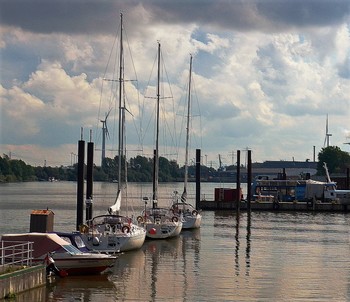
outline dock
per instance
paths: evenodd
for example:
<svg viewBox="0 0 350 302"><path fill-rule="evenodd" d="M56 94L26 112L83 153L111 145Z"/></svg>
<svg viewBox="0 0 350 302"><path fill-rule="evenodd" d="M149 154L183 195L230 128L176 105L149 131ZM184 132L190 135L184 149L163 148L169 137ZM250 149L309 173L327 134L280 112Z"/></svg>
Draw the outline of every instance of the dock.
<svg viewBox="0 0 350 302"><path fill-rule="evenodd" d="M304 212L350 212L350 205L346 204L332 203L328 203L317 201L313 202L283 201L284 202L264 201L250 201L250 211L272 211L281 212L285 211ZM198 208L205 211L208 210L213 211L217 210L230 211L236 211L237 207L237 202L233 201L230 202L226 201L215 201L201 200L198 205ZM241 211L247 211L249 207L248 206L248 202L245 200L241 200L239 207Z"/></svg>
<svg viewBox="0 0 350 302"><path fill-rule="evenodd" d="M46 285L46 267L43 265L33 265L32 260L32 243L16 243L10 246L4 246L4 242L2 240L0 247L0 299L15 299L16 295L28 290Z"/></svg>

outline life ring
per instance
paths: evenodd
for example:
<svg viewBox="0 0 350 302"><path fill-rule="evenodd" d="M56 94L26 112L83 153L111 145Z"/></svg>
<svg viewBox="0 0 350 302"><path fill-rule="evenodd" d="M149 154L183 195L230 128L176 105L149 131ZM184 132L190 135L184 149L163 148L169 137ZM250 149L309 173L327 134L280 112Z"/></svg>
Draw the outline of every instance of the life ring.
<svg viewBox="0 0 350 302"><path fill-rule="evenodd" d="M197 216L198 215L198 211L197 210L193 210L192 213L193 216Z"/></svg>
<svg viewBox="0 0 350 302"><path fill-rule="evenodd" d="M138 223L140 223L144 222L144 218L142 216L138 216L137 219Z"/></svg>
<svg viewBox="0 0 350 302"><path fill-rule="evenodd" d="M80 232L85 234L88 233L89 229L88 225L84 224L80 225L80 229L79 227Z"/></svg>
<svg viewBox="0 0 350 302"><path fill-rule="evenodd" d="M178 222L178 217L174 216L172 218L172 222Z"/></svg>
<svg viewBox="0 0 350 302"><path fill-rule="evenodd" d="M129 233L130 231L130 227L126 225L125 224L122 228L122 232L125 233Z"/></svg>

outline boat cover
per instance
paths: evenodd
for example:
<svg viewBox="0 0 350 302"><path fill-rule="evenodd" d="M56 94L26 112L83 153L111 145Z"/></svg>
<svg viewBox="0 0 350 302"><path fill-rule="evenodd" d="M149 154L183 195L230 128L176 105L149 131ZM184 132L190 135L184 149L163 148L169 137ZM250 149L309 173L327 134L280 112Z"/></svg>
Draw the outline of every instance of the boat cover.
<svg viewBox="0 0 350 302"><path fill-rule="evenodd" d="M4 246L13 245L14 242L33 242L33 258L42 258L41 256L45 255L49 252L53 252L53 251L57 252L63 250L63 246L71 246L64 239L60 238L57 234L49 233L38 233L32 232L34 233L14 234L5 234L1 236L1 240L4 242Z"/></svg>

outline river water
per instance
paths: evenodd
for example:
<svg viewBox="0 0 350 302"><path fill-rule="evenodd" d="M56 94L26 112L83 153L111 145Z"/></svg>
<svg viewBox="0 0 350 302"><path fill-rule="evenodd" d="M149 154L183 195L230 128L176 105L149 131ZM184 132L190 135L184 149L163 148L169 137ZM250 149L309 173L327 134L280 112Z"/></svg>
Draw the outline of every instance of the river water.
<svg viewBox="0 0 350 302"><path fill-rule="evenodd" d="M82 301L86 302L137 301L350 301L349 226L350 216L344 213L294 213L254 212L249 215L243 212L237 217L235 212L222 212L204 211L201 229L193 231L183 231L179 237L169 240L147 241L140 250L119 255L111 273L107 275L82 277L78 276L71 276L49 283L45 286L17 296L17 301ZM55 213L54 226L56 231L70 231L75 229L76 219L76 182L35 182L31 183L0 184L0 234L29 231L30 215L32 210L49 208ZM103 214L112 203L116 184L98 183L94 185L94 215ZM128 206L130 216L134 210L136 216L143 207L142 199L135 196L150 196L151 184L129 184ZM161 184L159 189L161 198L160 205L165 205L165 197L171 195L174 190L181 191L181 184ZM202 184L202 192L208 199L213 198L214 188L224 186L219 184ZM190 191L194 192L194 185L190 184ZM223 185L232 188L235 184Z"/></svg>

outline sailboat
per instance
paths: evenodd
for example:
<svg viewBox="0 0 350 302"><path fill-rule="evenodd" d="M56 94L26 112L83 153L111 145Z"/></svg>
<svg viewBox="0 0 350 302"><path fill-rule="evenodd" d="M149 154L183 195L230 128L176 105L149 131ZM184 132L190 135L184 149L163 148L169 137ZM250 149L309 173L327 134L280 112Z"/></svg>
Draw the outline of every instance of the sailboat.
<svg viewBox="0 0 350 302"><path fill-rule="evenodd" d="M146 236L151 239L165 239L177 236L180 234L183 225L181 217L171 212L169 208L162 208L158 207L158 185L159 163L159 124L160 90L160 62L161 46L158 41L158 64L157 87L156 131L156 144L154 152L154 162L153 185L152 208L147 208L148 198L144 198L145 208L141 215L137 217L140 226L143 226L146 230Z"/></svg>
<svg viewBox="0 0 350 302"><path fill-rule="evenodd" d="M184 184L184 188L183 192L181 196L181 202L178 202L178 198L176 197L174 199L175 201L172 206L171 211L175 214L182 215L183 221L183 229L190 229L199 228L201 224L202 215L190 204L186 202L187 200L188 169L189 135L190 120L191 106L191 89L192 67L192 54L190 57L189 81L188 90L187 115L186 136L185 162ZM177 197L177 193L175 191L176 195Z"/></svg>
<svg viewBox="0 0 350 302"><path fill-rule="evenodd" d="M119 132L118 155L118 188L115 202L108 210L107 214L93 217L81 230L83 239L86 246L91 250L104 253L112 253L112 254L141 248L146 238L146 230L142 227L132 221L132 218L125 216L119 215L121 205L122 193L124 182L122 178L122 160L125 156L124 153L125 119L125 101L122 97L124 93L124 82L123 78L124 68L123 64L124 60L123 55L123 16L121 13L120 52L119 94Z"/></svg>

